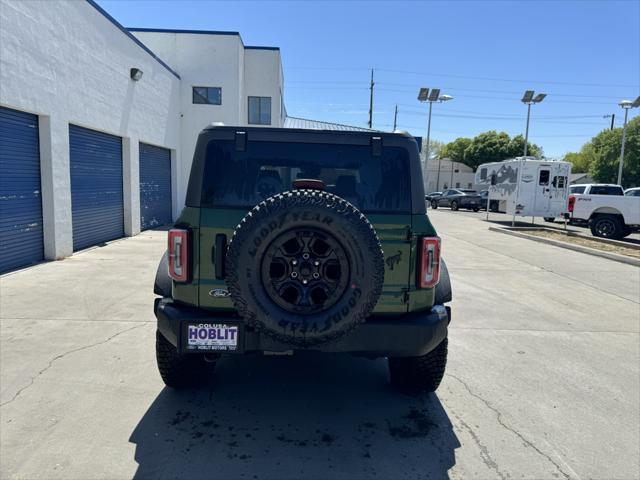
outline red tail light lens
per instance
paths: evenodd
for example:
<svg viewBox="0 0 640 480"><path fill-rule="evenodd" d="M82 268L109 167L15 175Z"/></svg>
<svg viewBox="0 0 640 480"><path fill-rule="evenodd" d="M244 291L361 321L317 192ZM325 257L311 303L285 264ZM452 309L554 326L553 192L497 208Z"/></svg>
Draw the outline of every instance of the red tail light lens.
<svg viewBox="0 0 640 480"><path fill-rule="evenodd" d="M178 282L187 282L189 278L189 231L180 229L173 229L169 231L168 242L169 276L174 280Z"/></svg>
<svg viewBox="0 0 640 480"><path fill-rule="evenodd" d="M418 288L433 288L439 282L440 272L441 239L438 237L426 237L421 239L420 265L418 281Z"/></svg>
<svg viewBox="0 0 640 480"><path fill-rule="evenodd" d="M572 195L570 195L568 199L568 210L569 212L573 212L576 199L576 197Z"/></svg>

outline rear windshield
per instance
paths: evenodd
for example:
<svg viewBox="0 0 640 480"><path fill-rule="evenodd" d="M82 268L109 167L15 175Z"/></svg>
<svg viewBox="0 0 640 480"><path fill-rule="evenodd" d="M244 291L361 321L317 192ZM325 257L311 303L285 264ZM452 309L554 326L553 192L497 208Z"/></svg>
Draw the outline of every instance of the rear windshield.
<svg viewBox="0 0 640 480"><path fill-rule="evenodd" d="M247 142L246 151L236 151L235 142L215 140L207 145L201 204L205 207L232 207L251 208L265 199L277 193L289 190L296 179L316 179L324 182L326 191L333 193L349 201L362 211L375 212L411 213L411 189L408 153L406 149L394 147L383 147L381 156L371 156L371 146L272 142Z"/></svg>
<svg viewBox="0 0 640 480"><path fill-rule="evenodd" d="M585 186L573 186L575 187L570 187L570 193L573 194L583 194L586 188Z"/></svg>
<svg viewBox="0 0 640 480"><path fill-rule="evenodd" d="M617 195L621 196L624 194L622 188L618 186L592 186L590 190L590 194L595 195Z"/></svg>

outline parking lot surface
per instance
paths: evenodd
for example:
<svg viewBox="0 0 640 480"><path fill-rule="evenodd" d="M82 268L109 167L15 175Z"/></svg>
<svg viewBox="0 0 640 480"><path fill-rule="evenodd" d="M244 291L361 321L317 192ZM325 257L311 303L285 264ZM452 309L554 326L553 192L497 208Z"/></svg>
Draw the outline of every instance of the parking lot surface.
<svg viewBox="0 0 640 480"><path fill-rule="evenodd" d="M152 231L74 255L64 261L45 263L0 278L0 477L4 479L173 478L267 479L298 478L373 478L548 479L581 478L631 479L640 477L640 268L490 231L481 219L440 210L428 213L443 239L443 251L451 273L454 295L447 374L437 394L414 397L402 395L389 387L385 362L342 355L301 354L288 357L247 356L222 359L213 382L202 390L176 392L164 387L155 368L152 284L158 260L165 248L166 232Z"/></svg>

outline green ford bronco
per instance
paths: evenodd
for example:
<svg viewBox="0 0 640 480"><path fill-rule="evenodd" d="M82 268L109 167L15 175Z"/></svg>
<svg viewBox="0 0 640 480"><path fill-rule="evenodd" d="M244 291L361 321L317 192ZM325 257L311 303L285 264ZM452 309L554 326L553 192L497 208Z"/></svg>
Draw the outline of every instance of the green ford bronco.
<svg viewBox="0 0 640 480"><path fill-rule="evenodd" d="M177 388L205 383L219 356L261 352L267 354L292 354L298 351L346 352L372 358L387 356L391 382L404 390L435 391L444 375L447 356L447 330L450 319L451 288L446 266L440 258L440 240L427 217L417 141L409 135L364 131L331 131L211 126L199 135L192 165L185 207L168 236L168 250L159 265L154 290L158 296L154 309L157 320L156 354L159 371L166 385Z"/></svg>

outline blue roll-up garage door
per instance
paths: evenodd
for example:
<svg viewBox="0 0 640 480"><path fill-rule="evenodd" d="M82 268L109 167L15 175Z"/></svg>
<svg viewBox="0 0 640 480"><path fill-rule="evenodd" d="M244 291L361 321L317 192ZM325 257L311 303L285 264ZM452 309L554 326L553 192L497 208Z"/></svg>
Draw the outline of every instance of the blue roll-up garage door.
<svg viewBox="0 0 640 480"><path fill-rule="evenodd" d="M39 261L43 259L43 237L38 122L38 116L6 108L0 107L0 273Z"/></svg>
<svg viewBox="0 0 640 480"><path fill-rule="evenodd" d="M107 134L72 125L69 126L71 193L72 203L73 241L74 251L124 236L122 143L121 138Z"/></svg>
<svg viewBox="0 0 640 480"><path fill-rule="evenodd" d="M140 143L139 152L140 200L141 228L143 230L170 223L172 219L171 163L170 150L146 144Z"/></svg>

